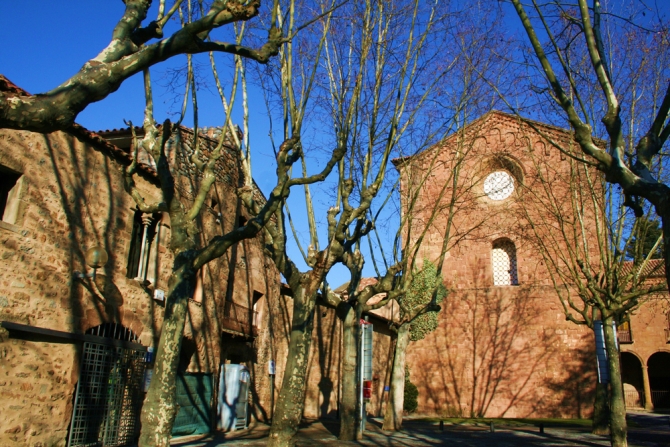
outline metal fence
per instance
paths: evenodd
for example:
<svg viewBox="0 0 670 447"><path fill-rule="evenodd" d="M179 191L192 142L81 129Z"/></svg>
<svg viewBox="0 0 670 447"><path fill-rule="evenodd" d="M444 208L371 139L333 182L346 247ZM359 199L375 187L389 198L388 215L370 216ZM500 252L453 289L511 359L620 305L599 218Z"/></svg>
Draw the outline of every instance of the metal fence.
<svg viewBox="0 0 670 447"><path fill-rule="evenodd" d="M627 409L639 409L644 407L643 402L643 396L636 390L625 390L624 395L625 405Z"/></svg>
<svg viewBox="0 0 670 447"><path fill-rule="evenodd" d="M86 342L83 351L80 377L77 385L69 439L69 447L121 446L133 443L139 431L139 414L142 402L142 388L145 365L145 352L119 346Z"/></svg>
<svg viewBox="0 0 670 447"><path fill-rule="evenodd" d="M670 390L652 390L651 392L652 402L655 409L662 409L660 408L666 409L670 408Z"/></svg>

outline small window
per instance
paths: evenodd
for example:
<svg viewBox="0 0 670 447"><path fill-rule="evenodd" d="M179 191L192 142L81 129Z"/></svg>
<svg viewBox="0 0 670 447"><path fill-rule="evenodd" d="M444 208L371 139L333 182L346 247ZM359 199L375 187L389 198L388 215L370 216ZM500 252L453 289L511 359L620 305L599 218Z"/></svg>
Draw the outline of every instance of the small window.
<svg viewBox="0 0 670 447"><path fill-rule="evenodd" d="M161 217L160 214L145 214L140 211L136 211L134 215L127 269L127 277L138 280L142 282L148 281L154 283L157 276L158 269L157 262L158 262L157 237L160 227L159 222Z"/></svg>
<svg viewBox="0 0 670 447"><path fill-rule="evenodd" d="M16 224L19 216L19 194L21 174L4 167L0 166L0 216L2 221L11 224Z"/></svg>
<svg viewBox="0 0 670 447"><path fill-rule="evenodd" d="M494 242L492 249L492 256L493 278L495 286L518 285L516 250L514 243L508 239L502 239Z"/></svg>
<svg viewBox="0 0 670 447"><path fill-rule="evenodd" d="M629 321L624 321L617 327L617 331L618 339L619 343L633 343L632 335Z"/></svg>

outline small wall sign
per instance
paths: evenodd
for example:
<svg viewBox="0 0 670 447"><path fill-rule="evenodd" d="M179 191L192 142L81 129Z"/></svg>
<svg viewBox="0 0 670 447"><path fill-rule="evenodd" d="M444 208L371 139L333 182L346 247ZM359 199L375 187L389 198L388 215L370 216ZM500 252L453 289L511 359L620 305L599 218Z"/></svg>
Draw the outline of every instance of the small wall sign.
<svg viewBox="0 0 670 447"><path fill-rule="evenodd" d="M164 301L165 299L165 293L163 290L159 289L155 289L154 292L154 299L158 301Z"/></svg>

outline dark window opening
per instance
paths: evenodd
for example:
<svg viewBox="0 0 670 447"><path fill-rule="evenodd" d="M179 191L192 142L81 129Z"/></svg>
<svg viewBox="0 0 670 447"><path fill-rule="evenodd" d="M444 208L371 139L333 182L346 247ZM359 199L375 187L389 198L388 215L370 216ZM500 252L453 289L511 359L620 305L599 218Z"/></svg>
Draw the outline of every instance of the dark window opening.
<svg viewBox="0 0 670 447"><path fill-rule="evenodd" d="M18 188L17 184L21 176L21 174L0 166L0 220L10 223L15 223L17 211L16 210L18 199Z"/></svg>

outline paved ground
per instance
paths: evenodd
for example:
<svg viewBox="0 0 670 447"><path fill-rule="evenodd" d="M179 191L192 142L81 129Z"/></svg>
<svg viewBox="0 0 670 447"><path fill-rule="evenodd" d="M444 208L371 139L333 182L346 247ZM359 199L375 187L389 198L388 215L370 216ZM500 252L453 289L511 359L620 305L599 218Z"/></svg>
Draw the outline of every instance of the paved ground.
<svg viewBox="0 0 670 447"><path fill-rule="evenodd" d="M364 439L358 442L341 442L337 440L337 421L316 421L303 423L296 440L296 447L327 446L360 446L379 447L383 446L414 447L429 447L446 445L460 447L470 446L475 447L548 447L581 446L592 447L609 446L608 438L590 434L587 428L578 426L570 427L559 427L545 426L544 433L540 433L539 427L530 425L518 427L494 427L493 433L489 426L453 426L445 425L444 430L440 430L439 425L420 421L407 420L401 432L392 434L384 432L380 429L381 421L373 418L368 424ZM629 447L670 447L670 417L665 415L638 413L628 415L632 426L629 430ZM186 438L174 440L173 445L183 447L243 447L259 447L265 445L269 427L263 423L250 429L230 434L218 434L213 437L201 439Z"/></svg>

